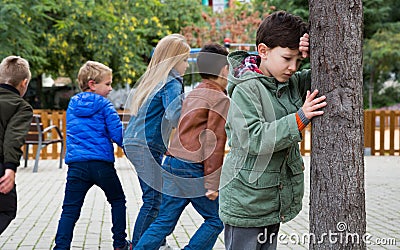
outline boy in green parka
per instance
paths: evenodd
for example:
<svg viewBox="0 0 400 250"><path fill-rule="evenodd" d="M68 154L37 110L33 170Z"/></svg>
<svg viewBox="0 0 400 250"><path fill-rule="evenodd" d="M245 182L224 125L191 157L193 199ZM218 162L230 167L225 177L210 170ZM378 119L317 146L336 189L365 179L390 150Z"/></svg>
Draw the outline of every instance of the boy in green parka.
<svg viewBox="0 0 400 250"><path fill-rule="evenodd" d="M301 18L280 10L270 15L262 22L257 31L256 42L258 55L254 56L242 51L233 52L228 57L229 66L228 93L231 98L231 105L228 112L226 127L228 142L231 149L223 163L220 186L220 216L225 225L225 249L276 249L278 232L281 222L286 222L294 218L301 211L304 188L303 162L298 144L301 140L301 132L314 116L322 115L320 108L326 106L325 96L317 97L317 89L310 94L311 81L309 69L296 73L303 58L308 56L308 44L307 24Z"/></svg>

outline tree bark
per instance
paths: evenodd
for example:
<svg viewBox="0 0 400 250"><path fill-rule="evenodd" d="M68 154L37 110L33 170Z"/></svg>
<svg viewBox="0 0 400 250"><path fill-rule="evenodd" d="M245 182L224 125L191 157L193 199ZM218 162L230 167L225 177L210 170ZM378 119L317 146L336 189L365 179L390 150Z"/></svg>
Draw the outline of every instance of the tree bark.
<svg viewBox="0 0 400 250"><path fill-rule="evenodd" d="M326 95L328 105L323 109L325 114L312 120L312 141L310 191L310 249L365 249L366 245L362 238L366 232L365 196L364 183L364 152L363 113L362 32L363 16L361 0L344 1L340 0L310 0L310 48L312 75L312 89L318 89L321 95Z"/></svg>

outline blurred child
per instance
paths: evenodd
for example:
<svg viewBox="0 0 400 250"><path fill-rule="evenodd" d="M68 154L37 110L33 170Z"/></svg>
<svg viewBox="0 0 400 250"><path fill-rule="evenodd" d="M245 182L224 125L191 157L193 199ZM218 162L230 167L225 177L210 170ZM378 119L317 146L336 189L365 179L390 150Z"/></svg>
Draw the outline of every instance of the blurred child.
<svg viewBox="0 0 400 250"><path fill-rule="evenodd" d="M114 151L113 142L122 147L123 128L119 116L111 102L106 98L112 89L112 69L98 62L88 61L79 70L78 77L79 87L83 92L79 93L71 98L67 111L67 136L66 141L67 147L65 161L68 166L67 180L62 212L58 227L55 241L56 245L54 249L70 249L75 224L79 217L86 193L94 185L100 187L104 192L111 206L113 242L114 249L130 249L130 242L126 240L126 199L119 178L114 167Z"/></svg>
<svg viewBox="0 0 400 250"><path fill-rule="evenodd" d="M184 249L192 249L211 250L223 228L223 224L218 215L218 191L220 172L224 156L226 139L225 126L226 115L229 107L229 99L226 95L226 90L228 70L227 59L228 52L224 47L218 44L208 44L202 48L197 58L197 63L202 82L192 91L188 95L183 102L181 115L177 129L172 138L163 166L165 172L163 180L163 191L162 202L158 216L141 238L135 248L145 250L158 249L164 238L172 233L183 211L188 204L192 204L195 209L204 219L203 223L191 238L188 244Z"/></svg>
<svg viewBox="0 0 400 250"><path fill-rule="evenodd" d="M134 247L142 235L157 216L161 201L161 190L162 186L161 169L161 162L166 149L172 128L176 127L179 118L181 106L181 94L183 94L183 76L188 66L188 60L190 48L183 36L178 34L172 34L163 38L158 42L146 71L140 80L132 98L132 103L125 106L130 109L132 116L129 122L124 135L124 148L127 156L134 166L138 175L141 188L143 193L142 196L143 204L140 210L133 230L132 243ZM166 245L165 239L163 245Z"/></svg>

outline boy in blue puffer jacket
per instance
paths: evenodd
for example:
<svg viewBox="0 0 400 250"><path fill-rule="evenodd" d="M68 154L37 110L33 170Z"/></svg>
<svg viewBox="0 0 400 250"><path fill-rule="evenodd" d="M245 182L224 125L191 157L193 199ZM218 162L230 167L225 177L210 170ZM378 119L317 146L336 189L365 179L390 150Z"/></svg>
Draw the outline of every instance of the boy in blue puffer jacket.
<svg viewBox="0 0 400 250"><path fill-rule="evenodd" d="M55 241L56 245L54 249L70 249L75 224L79 217L86 193L94 185L99 186L104 192L111 206L113 242L114 249L129 249L131 244L126 239L126 202L124 192L118 176L114 167L114 154L113 141L122 147L123 129L119 116L112 104L106 97L112 91L112 69L98 62L88 61L80 69L78 75L79 86L83 92L71 97L67 111L66 124L67 132L66 143L67 147L65 161L68 166L67 180L61 218L60 218Z"/></svg>

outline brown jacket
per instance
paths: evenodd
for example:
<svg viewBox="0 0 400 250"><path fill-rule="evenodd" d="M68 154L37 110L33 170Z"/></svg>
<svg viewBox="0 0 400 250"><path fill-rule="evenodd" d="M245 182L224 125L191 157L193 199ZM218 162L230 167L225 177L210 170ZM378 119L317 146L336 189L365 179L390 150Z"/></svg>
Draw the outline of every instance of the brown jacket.
<svg viewBox="0 0 400 250"><path fill-rule="evenodd" d="M173 136L167 154L177 158L197 163L203 163L204 167L205 185L205 189L214 191L218 190L220 174L224 156L226 139L225 124L227 114L229 106L229 98L227 97L225 89L212 80L204 79L184 100L182 106L181 115L176 132Z"/></svg>

